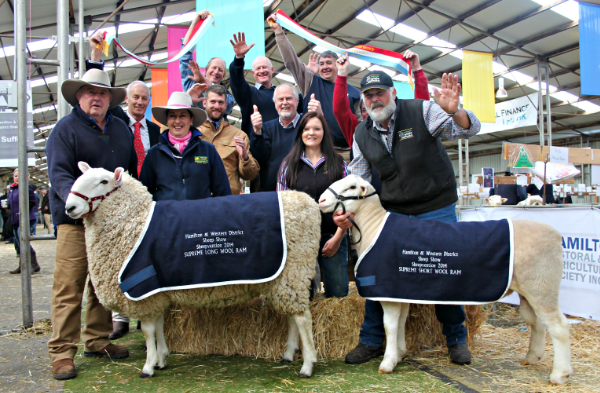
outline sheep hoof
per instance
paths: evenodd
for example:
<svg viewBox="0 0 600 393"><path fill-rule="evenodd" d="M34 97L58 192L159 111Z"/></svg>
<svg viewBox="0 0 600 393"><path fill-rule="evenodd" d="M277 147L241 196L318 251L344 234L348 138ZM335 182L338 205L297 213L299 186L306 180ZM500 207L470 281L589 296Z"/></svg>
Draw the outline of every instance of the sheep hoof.
<svg viewBox="0 0 600 393"><path fill-rule="evenodd" d="M154 368L156 370L163 370L167 369L167 365L162 366L162 367L158 365L155 365Z"/></svg>
<svg viewBox="0 0 600 393"><path fill-rule="evenodd" d="M391 374L393 370L389 370L381 368L378 371L378 373L383 374Z"/></svg>
<svg viewBox="0 0 600 393"><path fill-rule="evenodd" d="M293 362L293 360L291 360L283 358L280 362L282 364L288 364Z"/></svg>
<svg viewBox="0 0 600 393"><path fill-rule="evenodd" d="M152 377L152 375L142 372L139 377L140 379L144 379L150 377Z"/></svg>
<svg viewBox="0 0 600 393"><path fill-rule="evenodd" d="M303 372L300 372L298 375L299 378L309 378L312 376Z"/></svg>
<svg viewBox="0 0 600 393"><path fill-rule="evenodd" d="M522 360L521 363L522 366L525 366L531 364L525 360Z"/></svg>

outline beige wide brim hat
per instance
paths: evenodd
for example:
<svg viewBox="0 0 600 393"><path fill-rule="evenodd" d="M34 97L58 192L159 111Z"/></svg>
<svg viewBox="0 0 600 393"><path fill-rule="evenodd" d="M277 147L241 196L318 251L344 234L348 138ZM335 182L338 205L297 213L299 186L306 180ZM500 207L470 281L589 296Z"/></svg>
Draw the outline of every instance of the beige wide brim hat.
<svg viewBox="0 0 600 393"><path fill-rule="evenodd" d="M77 93L81 87L88 85L109 89L112 95L112 98L109 104L109 110L121 104L125 99L127 93L125 88L111 87L108 74L104 71L96 69L90 69L85 73L81 79L69 79L63 82L61 89L62 95L68 103L74 107L78 104Z"/></svg>
<svg viewBox="0 0 600 393"><path fill-rule="evenodd" d="M152 114L156 120L163 125L167 125L167 110L177 110L186 109L190 111L193 117L192 122L192 126L196 128L203 124L207 119L207 115L204 110L192 106L192 100L191 96L183 92L173 92L169 98L167 106L160 106L152 107Z"/></svg>

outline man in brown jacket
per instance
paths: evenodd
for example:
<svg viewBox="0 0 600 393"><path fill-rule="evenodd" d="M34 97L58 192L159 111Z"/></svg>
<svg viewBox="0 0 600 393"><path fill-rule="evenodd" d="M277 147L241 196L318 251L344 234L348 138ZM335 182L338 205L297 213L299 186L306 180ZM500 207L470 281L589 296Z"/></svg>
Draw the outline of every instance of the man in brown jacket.
<svg viewBox="0 0 600 393"><path fill-rule="evenodd" d="M251 154L249 150L249 140L246 134L241 130L231 125L223 118L227 105L226 99L227 93L226 89L220 85L213 85L206 90L206 102L205 109L209 119L198 129L201 133L201 139L213 144L222 159L229 179L231 190L233 195L239 194L242 187L241 180L251 181L258 175L260 167L257 161Z"/></svg>

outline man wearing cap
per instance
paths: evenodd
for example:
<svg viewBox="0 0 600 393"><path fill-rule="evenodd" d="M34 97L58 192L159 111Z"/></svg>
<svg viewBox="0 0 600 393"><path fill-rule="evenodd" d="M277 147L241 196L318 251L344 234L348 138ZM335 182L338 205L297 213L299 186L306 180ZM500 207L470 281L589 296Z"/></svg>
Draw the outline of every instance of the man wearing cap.
<svg viewBox="0 0 600 393"><path fill-rule="evenodd" d="M361 122L355 132L352 150L354 157L349 167L350 172L370 181L372 166L379 172L382 182L381 203L391 213L423 220L438 220L446 222L456 222L455 203L457 199L455 175L451 162L441 141L441 137L453 140L460 138L470 138L479 132L481 125L473 112L459 108L460 86L457 76L443 74L441 91L434 89L437 104L427 100L397 100L391 77L386 72L369 72L361 81L361 90L369 118ZM383 324L383 312L380 303L367 300L365 307L365 315L358 346L346 355L346 362L352 364L363 363L374 357L382 355L384 351L382 344L385 334ZM471 355L466 343L466 328L462 325L466 317L461 306L447 305L436 305L436 316L443 326L443 333L446 337L451 361L457 364L470 364ZM353 226L347 218L351 213L344 214L340 211L334 214L334 222L344 230Z"/></svg>
<svg viewBox="0 0 600 393"><path fill-rule="evenodd" d="M46 147L49 179L52 185L50 192L50 204L53 221L58 226L55 270L51 302L52 338L48 341L49 353L53 367L53 377L60 380L76 377L74 360L80 338L81 322L81 305L88 272L88 267L85 242L85 230L81 219L73 220L65 214L65 202L76 179L82 174L77 165L78 161L85 161L92 167L99 167L113 172L117 167L127 168L132 176L137 177L137 160L130 131L123 121L107 113L109 109L115 107L122 102L126 94L125 88L111 88L108 73L92 68L80 79L69 79L62 84L61 91L66 101L74 107L71 113L58 122L49 137ZM88 287L86 321L83 331L84 356L117 359L129 356L128 350L110 343L109 336L112 330L111 312L100 304L91 281L87 280Z"/></svg>
<svg viewBox="0 0 600 393"><path fill-rule="evenodd" d="M48 234L53 234L53 227L51 223L51 218L50 207L49 196L47 192L47 188L45 186L41 186L40 190L41 196L41 200L39 209L40 209L43 219L48 231Z"/></svg>

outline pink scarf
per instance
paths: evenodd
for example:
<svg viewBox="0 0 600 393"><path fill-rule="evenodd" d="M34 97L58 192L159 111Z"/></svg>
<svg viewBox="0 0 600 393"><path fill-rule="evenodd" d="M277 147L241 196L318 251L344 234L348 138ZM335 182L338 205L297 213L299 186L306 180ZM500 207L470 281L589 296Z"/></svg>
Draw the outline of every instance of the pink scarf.
<svg viewBox="0 0 600 393"><path fill-rule="evenodd" d="M183 137L177 137L173 136L169 131L168 136L169 140L177 150L181 153L183 152L188 144L192 134L190 130L187 135Z"/></svg>

